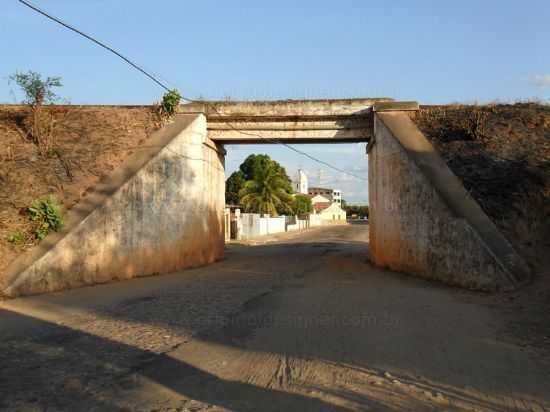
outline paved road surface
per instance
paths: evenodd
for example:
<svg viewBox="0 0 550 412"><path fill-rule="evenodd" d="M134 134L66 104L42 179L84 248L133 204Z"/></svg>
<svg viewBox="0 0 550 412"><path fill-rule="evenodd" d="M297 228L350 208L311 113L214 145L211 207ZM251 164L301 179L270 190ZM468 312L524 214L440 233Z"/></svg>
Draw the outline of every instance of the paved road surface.
<svg viewBox="0 0 550 412"><path fill-rule="evenodd" d="M543 329L530 332L524 327L526 315L510 302L522 295L491 296L468 292L374 268L368 263L367 226L363 224L323 228L300 234L285 234L270 242L259 240L252 245L230 245L225 260L211 266L173 274L0 303L0 410L58 411L101 410L185 411L190 410L283 411L489 410L550 411L550 362Z"/></svg>

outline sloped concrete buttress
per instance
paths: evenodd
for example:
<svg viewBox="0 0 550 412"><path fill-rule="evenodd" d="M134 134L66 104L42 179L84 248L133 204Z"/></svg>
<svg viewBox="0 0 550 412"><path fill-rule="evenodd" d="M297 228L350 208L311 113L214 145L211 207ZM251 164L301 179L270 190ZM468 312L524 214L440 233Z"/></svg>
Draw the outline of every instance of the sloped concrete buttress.
<svg viewBox="0 0 550 412"><path fill-rule="evenodd" d="M376 265L426 278L439 280L449 284L475 289L488 291L513 289L529 278L530 272L529 268L452 172L431 144L404 112L374 112L375 138L369 149L370 251L372 260Z"/></svg>
<svg viewBox="0 0 550 412"><path fill-rule="evenodd" d="M3 279L1 291L4 296L11 297L49 292L93 284L169 272L209 263L223 257L224 245L223 213L224 209L224 149L207 138L206 119L202 114L190 115L178 115L173 123L156 133L106 181L96 187L95 192L81 201L69 214L65 231L52 236L29 253L16 260L9 268Z"/></svg>

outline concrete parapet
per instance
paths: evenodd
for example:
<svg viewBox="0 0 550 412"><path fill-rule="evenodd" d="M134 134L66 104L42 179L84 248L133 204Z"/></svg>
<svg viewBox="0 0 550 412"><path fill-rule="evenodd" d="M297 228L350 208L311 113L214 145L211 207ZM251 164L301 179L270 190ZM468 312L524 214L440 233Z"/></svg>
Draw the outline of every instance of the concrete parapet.
<svg viewBox="0 0 550 412"><path fill-rule="evenodd" d="M380 101L373 104L373 112L380 112L401 111L419 111L419 106L418 102L414 101Z"/></svg>
<svg viewBox="0 0 550 412"><path fill-rule="evenodd" d="M212 262L223 257L224 241L223 217L224 209L224 150L207 138L205 115L178 115L173 123L156 133L112 175L70 211L66 219L66 228L61 232L50 236L38 246L19 258L9 267L0 285L0 294L10 297L48 292L123 279L169 272Z"/></svg>
<svg viewBox="0 0 550 412"><path fill-rule="evenodd" d="M370 252L373 262L380 266L473 289L494 291L515 288L530 276L529 268L462 185L430 143L403 111L375 111L375 138L369 149Z"/></svg>
<svg viewBox="0 0 550 412"><path fill-rule="evenodd" d="M368 111L375 104L379 102L392 101L393 99L385 97L380 98L331 99L309 100L285 100L263 101L212 101L196 102L185 104L180 106L180 112L185 113L202 113L206 114L208 121L230 118L269 117L281 117L328 116L337 114L341 116L361 114L362 111Z"/></svg>

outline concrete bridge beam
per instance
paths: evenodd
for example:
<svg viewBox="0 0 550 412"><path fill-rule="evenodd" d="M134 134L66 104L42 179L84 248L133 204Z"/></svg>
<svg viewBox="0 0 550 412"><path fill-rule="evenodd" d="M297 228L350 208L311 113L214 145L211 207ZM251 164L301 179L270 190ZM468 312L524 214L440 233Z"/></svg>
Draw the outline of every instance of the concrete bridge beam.
<svg viewBox="0 0 550 412"><path fill-rule="evenodd" d="M207 116L209 137L217 142L232 144L251 144L274 143L278 141L293 143L338 143L367 142L373 135L372 107L375 103L389 101L389 99L376 99L311 100L307 101L296 100L261 102L222 102L194 103L182 106L180 111L185 113L201 111Z"/></svg>

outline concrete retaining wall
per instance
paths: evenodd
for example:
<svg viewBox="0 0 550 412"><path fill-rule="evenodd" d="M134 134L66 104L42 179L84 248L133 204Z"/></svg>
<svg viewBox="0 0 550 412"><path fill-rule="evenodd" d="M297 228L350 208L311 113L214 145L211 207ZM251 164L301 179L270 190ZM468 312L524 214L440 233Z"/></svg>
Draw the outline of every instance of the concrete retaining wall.
<svg viewBox="0 0 550 412"><path fill-rule="evenodd" d="M450 170L432 146L404 112L375 112L375 140L369 145L369 165L370 251L373 262L380 266L473 289L490 290L513 289L530 276L528 267L464 188L461 182Z"/></svg>
<svg viewBox="0 0 550 412"><path fill-rule="evenodd" d="M104 183L98 185L95 192L79 203L66 218L66 229L61 233L52 235L29 253L16 260L9 268L0 286L0 293L9 297L41 293L135 277L169 272L212 262L223 257L224 243L223 214L224 208L224 150L208 139L205 115L179 115L174 122L148 139L145 147L134 155Z"/></svg>

